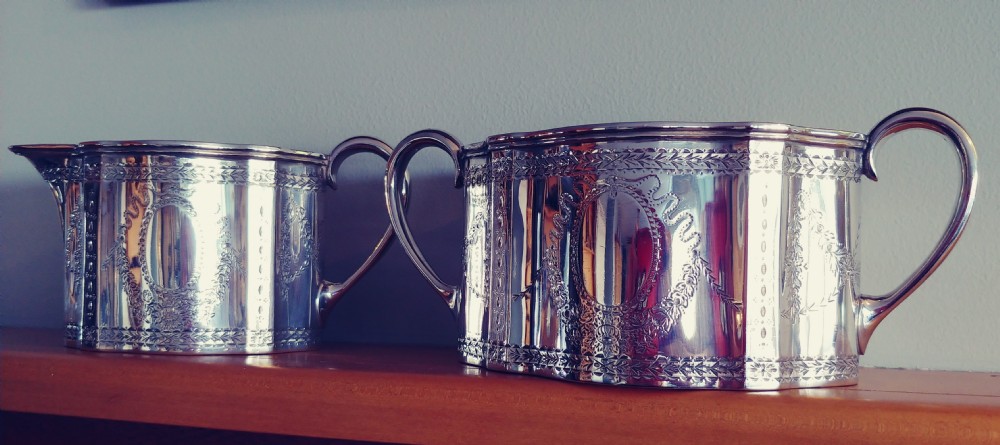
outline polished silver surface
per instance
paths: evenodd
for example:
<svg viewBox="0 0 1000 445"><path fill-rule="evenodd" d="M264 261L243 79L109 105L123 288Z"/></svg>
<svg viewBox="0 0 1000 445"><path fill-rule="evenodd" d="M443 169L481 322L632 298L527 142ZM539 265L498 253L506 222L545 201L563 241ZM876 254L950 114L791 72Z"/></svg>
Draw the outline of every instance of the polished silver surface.
<svg viewBox="0 0 1000 445"><path fill-rule="evenodd" d="M365 263L342 284L319 280L318 257L320 192L330 183L342 159L355 152L371 152L387 159L391 148L370 139L356 138L339 145L328 156L269 147L178 141L107 141L65 145L22 145L10 149L30 159L54 191L61 213L65 237L66 344L80 349L193 354L236 353L262 353L307 349L317 344L324 315L385 250L392 233L388 228Z"/></svg>
<svg viewBox="0 0 1000 445"><path fill-rule="evenodd" d="M859 356L877 323L935 269L958 239L971 208L976 183L975 150L967 135L950 117L928 109L908 109L887 118L868 137L855 133L756 123L643 123L611 124L492 136L484 142L464 147L448 134L432 130L415 133L400 142L389 162L385 194L392 224L410 258L457 315L460 327L460 349L464 362L486 368L584 382L679 388L749 389L755 390L856 384ZM869 158L880 139L911 126L928 128L950 137L962 162L962 188L950 227L923 266L895 292L872 298L859 292L858 239L858 184L864 176L875 177ZM414 243L398 196L406 166L417 151L432 145L450 153L457 169L456 185L464 188L466 215L463 283L455 287L438 278Z"/></svg>

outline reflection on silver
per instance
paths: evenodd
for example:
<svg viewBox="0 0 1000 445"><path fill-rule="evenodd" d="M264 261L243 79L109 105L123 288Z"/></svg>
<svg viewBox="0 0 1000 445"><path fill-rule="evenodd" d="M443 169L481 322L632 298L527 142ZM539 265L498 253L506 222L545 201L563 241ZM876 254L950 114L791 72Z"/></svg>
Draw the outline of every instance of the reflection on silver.
<svg viewBox="0 0 1000 445"><path fill-rule="evenodd" d="M260 146L230 145L174 141L106 141L67 145L15 145L11 150L30 159L54 191L63 216L66 253L66 344L83 349L198 354L221 353L260 353L307 349L317 343L324 314L380 255L388 243L392 232L388 228L368 260L342 285L319 280L317 264L319 194L345 156L362 150L388 159L390 147L357 137L336 147L330 156Z"/></svg>
<svg viewBox="0 0 1000 445"><path fill-rule="evenodd" d="M390 157L386 192L391 221L409 256L457 315L460 326L459 348L464 362L491 369L585 382L683 388L766 389L847 385L857 382L858 358L877 323L937 267L960 235L972 204L976 182L975 151L965 131L949 117L933 110L908 109L888 117L873 130L871 139L862 134L758 123L634 123L599 125L494 136L467 147L445 133L427 129L405 138ZM929 128L951 139L962 162L962 191L949 228L924 265L894 293L880 297L862 295L858 285L858 184L862 176L874 177L870 152L884 136L911 127ZM404 216L400 193L406 167L415 152L430 145L450 153L457 169L456 185L464 188L467 208L463 284L455 287L439 279L416 247Z"/></svg>

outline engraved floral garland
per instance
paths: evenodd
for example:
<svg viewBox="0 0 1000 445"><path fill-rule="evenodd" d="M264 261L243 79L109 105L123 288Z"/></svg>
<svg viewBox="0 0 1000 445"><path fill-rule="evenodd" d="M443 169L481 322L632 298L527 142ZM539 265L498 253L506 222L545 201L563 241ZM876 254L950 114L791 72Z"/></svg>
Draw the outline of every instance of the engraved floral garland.
<svg viewBox="0 0 1000 445"><path fill-rule="evenodd" d="M482 301L486 300L488 290L485 284L488 280L488 272L489 250L486 244L489 220L486 212L488 208L488 200L485 194L485 188L482 184L475 189L470 189L468 193L470 198L469 206L472 213L464 239L464 264L465 268L467 293L469 298Z"/></svg>
<svg viewBox="0 0 1000 445"><path fill-rule="evenodd" d="M727 305L738 307L737 303L718 282L699 250L702 235L694 229L693 216L688 212L679 212L680 198L672 193L661 193L661 183L655 174L635 179L624 179L613 177L596 180L584 178L577 182L576 195L583 196L578 204L573 194L563 193L559 199L560 213L554 216L548 244L543 255L543 275L548 293L555 301L561 324L566 331L567 343L572 349L580 349L582 353L597 353L592 348L597 344L604 344L611 341L640 350L654 350L659 339L669 333L695 294L701 280L705 279L711 292ZM622 306L601 304L585 289L580 268L579 239L581 216L586 205L605 193L626 193L640 204L651 226L653 256L650 263L650 269L637 290L637 295L642 297L653 291L654 278L660 275L663 235L670 228L689 251L692 263L681 266L682 280L652 307L645 307L645 298L636 298ZM578 299L570 299L561 270L563 239L568 230L576 236L571 237L570 271Z"/></svg>
<svg viewBox="0 0 1000 445"><path fill-rule="evenodd" d="M785 293L782 302L781 316L794 322L808 313L820 310L836 302L846 286L858 287L859 273L858 261L849 247L839 242L835 233L823 225L824 218L821 211L808 205L814 201L809 191L800 191L793 200L788 226L788 245L785 251L783 286ZM803 289L802 277L808 270L810 266L805 257L807 247L802 245L802 238L807 231L820 236L819 249L825 256L824 264L835 279L837 284L826 291L820 298L809 299Z"/></svg>
<svg viewBox="0 0 1000 445"><path fill-rule="evenodd" d="M293 202L287 196L282 212L279 231L278 268L278 277L281 285L280 296L282 301L289 301L292 284L304 274L311 269L317 260L318 254L315 244L314 228L305 208ZM296 253L292 247L298 245L300 250Z"/></svg>
<svg viewBox="0 0 1000 445"><path fill-rule="evenodd" d="M218 224L218 248L221 260L208 289L199 289L197 282L200 272L196 270L180 288L169 288L159 285L153 280L147 256L149 230L154 216L165 207L174 206L190 215L195 215L196 211L188 198L194 193L178 184L162 184L159 192L151 193L147 182L137 182L129 185L134 186L124 212L124 222L119 228L118 236L106 261L115 265L128 302L131 325L136 326L155 322L159 329L165 331L190 329L197 320L206 322L214 317L216 308L229 295L229 282L233 274L241 272L240 260L242 253L236 250L231 240L230 219L220 214ZM133 259L128 256L128 238L137 218L141 218L138 237L139 251L136 259L142 278L132 271Z"/></svg>

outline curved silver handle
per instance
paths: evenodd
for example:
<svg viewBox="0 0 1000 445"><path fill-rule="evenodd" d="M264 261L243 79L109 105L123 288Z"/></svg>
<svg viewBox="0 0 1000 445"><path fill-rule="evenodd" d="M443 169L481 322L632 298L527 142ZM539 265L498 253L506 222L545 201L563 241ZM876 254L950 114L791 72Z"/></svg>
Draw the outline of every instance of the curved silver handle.
<svg viewBox="0 0 1000 445"><path fill-rule="evenodd" d="M371 253L354 273L341 283L323 281L320 286L320 291L317 300L317 307L322 320L334 305L375 263L391 243L393 232L390 224L378 241ZM363 152L373 153L387 160L390 158L392 150L389 145L377 139L368 137L354 137L343 142L333 149L328 158L326 168L326 175L332 189L337 189L336 174L344 160L351 155Z"/></svg>
<svg viewBox="0 0 1000 445"><path fill-rule="evenodd" d="M447 152L454 162L456 171L455 187L462 187L462 174L459 156L462 144L447 133L435 130L424 130L412 134L403 139L394 151L388 162L385 187L386 202L391 223L405 251L420 272L443 298L451 310L456 311L461 301L460 288L446 283L435 273L415 244L404 213L403 191L406 169L413 156L420 150L426 147L437 147Z"/></svg>
<svg viewBox="0 0 1000 445"><path fill-rule="evenodd" d="M894 290L886 294L877 296L861 295L858 330L859 342L859 352L863 354L873 331L882 320L928 278L945 259L961 235L968 220L976 192L978 180L976 152L973 143L964 128L948 115L935 110L924 108L912 108L899 111L887 117L874 127L869 135L863 159L863 170L865 175L876 182L877 178L872 156L876 145L885 138L899 132L914 128L928 129L944 136L954 145L960 161L961 173L961 187L951 220L944 233L930 254L918 268Z"/></svg>

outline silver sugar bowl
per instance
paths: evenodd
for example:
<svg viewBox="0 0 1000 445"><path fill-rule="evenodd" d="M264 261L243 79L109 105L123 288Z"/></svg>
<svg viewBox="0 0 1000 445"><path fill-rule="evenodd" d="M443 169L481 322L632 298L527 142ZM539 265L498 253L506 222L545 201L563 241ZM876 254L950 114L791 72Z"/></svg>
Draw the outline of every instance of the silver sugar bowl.
<svg viewBox="0 0 1000 445"><path fill-rule="evenodd" d="M390 147L364 138L355 138L340 145L327 155L255 145L238 145L180 141L100 141L69 145L17 145L9 149L28 158L54 190L61 217L65 240L65 312L67 345L88 350L195 354L264 353L307 349L317 344L324 314L376 260L389 242L392 231L388 228L364 264L342 284L319 280L317 265L319 234L320 191L333 181L338 165L349 154L362 151L388 158Z"/></svg>
<svg viewBox="0 0 1000 445"><path fill-rule="evenodd" d="M963 128L947 115L930 109L905 109L882 120L869 135L767 123L616 123L497 135L465 147L448 134L430 129L412 134L399 144L389 161L386 190L391 222L410 258L454 312L460 325L459 347L463 362L485 368L581 382L659 387L762 390L856 384L859 359L877 325L937 268L958 239L969 216L977 184L975 147ZM961 189L949 225L927 260L893 292L878 297L859 291L858 242L858 186L863 177L877 179L871 155L881 139L908 128L924 128L942 134L954 144L961 164ZM400 197L406 166L417 151L432 145L451 154L465 198L464 279L460 286L448 285L433 272L412 239Z"/></svg>

